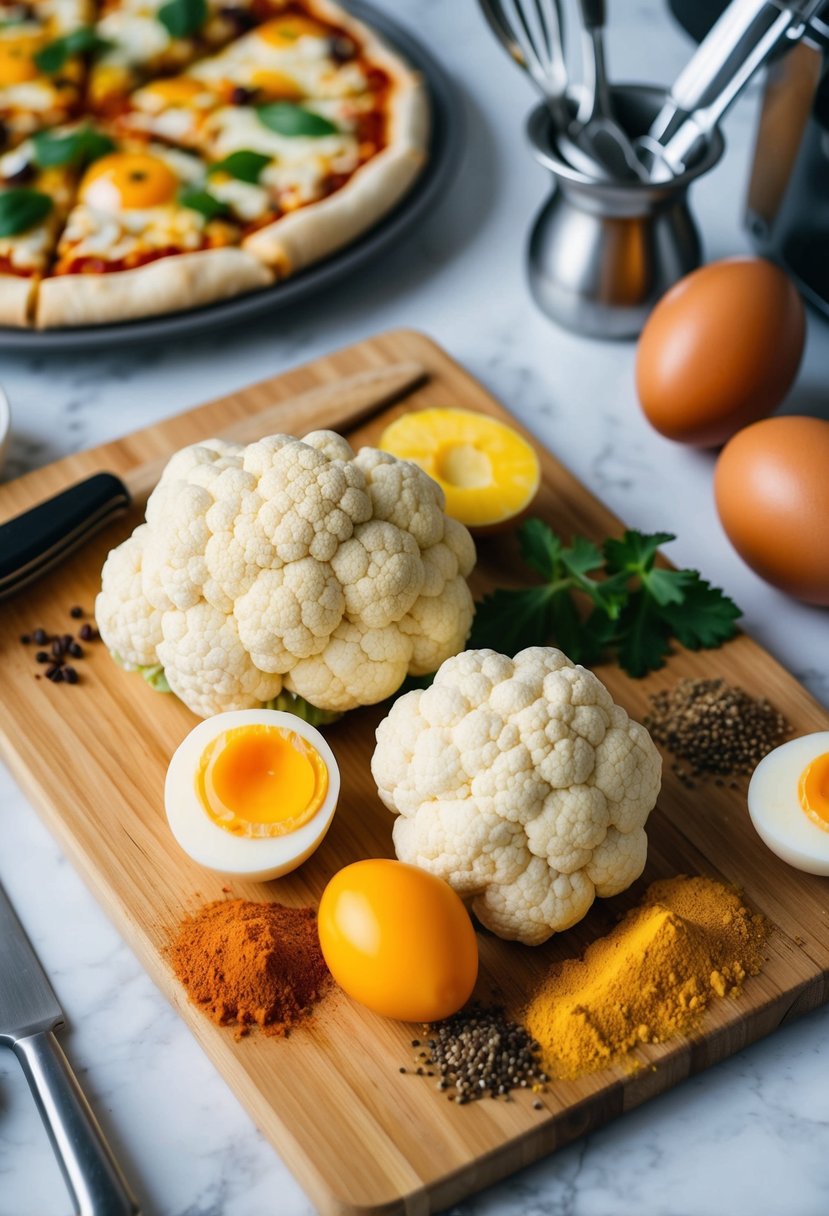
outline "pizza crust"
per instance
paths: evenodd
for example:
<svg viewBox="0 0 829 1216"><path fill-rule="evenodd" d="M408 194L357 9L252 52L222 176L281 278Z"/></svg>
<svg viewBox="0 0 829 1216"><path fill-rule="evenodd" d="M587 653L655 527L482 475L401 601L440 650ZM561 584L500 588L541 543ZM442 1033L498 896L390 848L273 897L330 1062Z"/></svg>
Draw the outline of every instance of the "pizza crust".
<svg viewBox="0 0 829 1216"><path fill-rule="evenodd" d="M296 272L350 243L380 220L406 193L426 163L431 113L422 78L386 47L370 29L327 0L316 0L308 7L353 34L371 60L388 73L392 83L388 109L389 141L382 151L362 165L340 189L325 199L306 205L260 229L244 240L242 246L274 269L280 278Z"/></svg>
<svg viewBox="0 0 829 1216"><path fill-rule="evenodd" d="M3 274L0 277L0 324L8 326L21 327L31 327L34 295L38 281L37 276L22 276Z"/></svg>
<svg viewBox="0 0 829 1216"><path fill-rule="evenodd" d="M270 285L274 278L273 273L249 253L237 248L224 247L165 257L131 270L99 274L62 275L47 279L40 286L36 315L37 328L77 326L119 321L192 308Z"/></svg>

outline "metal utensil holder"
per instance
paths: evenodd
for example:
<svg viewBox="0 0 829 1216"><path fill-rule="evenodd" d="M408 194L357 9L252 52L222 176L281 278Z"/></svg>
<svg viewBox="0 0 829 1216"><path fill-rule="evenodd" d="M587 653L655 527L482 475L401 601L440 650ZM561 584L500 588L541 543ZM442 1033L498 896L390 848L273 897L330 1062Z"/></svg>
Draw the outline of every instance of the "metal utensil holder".
<svg viewBox="0 0 829 1216"><path fill-rule="evenodd" d="M531 293L542 311L561 326L585 336L617 339L637 336L652 308L669 287L701 263L701 240L688 204L688 187L720 161L725 145L720 131L716 129L688 170L668 183L612 182L594 180L572 168L559 152L547 107L542 103L530 114L526 129L534 156L553 176L553 193L536 218L529 242L528 265ZM667 96L662 88L631 84L612 88L614 111L631 138L645 132Z"/></svg>

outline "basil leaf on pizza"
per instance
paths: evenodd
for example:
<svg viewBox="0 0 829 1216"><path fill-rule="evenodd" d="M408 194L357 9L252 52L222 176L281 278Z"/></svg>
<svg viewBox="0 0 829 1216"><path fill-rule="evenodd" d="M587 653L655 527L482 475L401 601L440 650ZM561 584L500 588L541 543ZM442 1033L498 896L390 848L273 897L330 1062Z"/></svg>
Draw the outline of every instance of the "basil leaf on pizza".
<svg viewBox="0 0 829 1216"><path fill-rule="evenodd" d="M195 186L187 186L179 193L179 200L182 205L200 213L208 219L214 219L228 214L229 210L227 205L208 191Z"/></svg>
<svg viewBox="0 0 829 1216"><path fill-rule="evenodd" d="M0 237L8 237L23 232L41 222L50 214L54 203L47 194L27 188L13 188L0 194Z"/></svg>
<svg viewBox="0 0 829 1216"><path fill-rule="evenodd" d="M251 150L239 150L231 153L223 159L211 165L208 170L209 175L220 173L225 173L238 180L253 184L257 184L264 169L270 162L270 157Z"/></svg>
<svg viewBox="0 0 829 1216"><path fill-rule="evenodd" d="M115 141L86 125L75 132L62 136L48 131L37 132L32 138L37 166L41 168L61 166L84 167L115 149Z"/></svg>
<svg viewBox="0 0 829 1216"><path fill-rule="evenodd" d="M256 113L259 120L264 126L278 134L288 137L320 137L339 133L339 128L325 117L294 103L284 102L275 102L256 106Z"/></svg>
<svg viewBox="0 0 829 1216"><path fill-rule="evenodd" d="M77 55L94 55L110 48L111 44L107 39L101 38L92 26L82 26L48 43L35 53L34 58L37 67L46 74L54 74L62 70L68 60Z"/></svg>
<svg viewBox="0 0 829 1216"><path fill-rule="evenodd" d="M157 12L158 20L162 23L173 38L187 38L199 32L205 24L208 14L207 0L168 0Z"/></svg>

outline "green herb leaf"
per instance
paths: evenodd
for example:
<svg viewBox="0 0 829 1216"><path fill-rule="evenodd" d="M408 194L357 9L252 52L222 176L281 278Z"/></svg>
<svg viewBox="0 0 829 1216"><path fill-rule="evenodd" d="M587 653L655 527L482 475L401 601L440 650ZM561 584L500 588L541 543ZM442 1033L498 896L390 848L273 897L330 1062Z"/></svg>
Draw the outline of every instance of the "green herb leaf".
<svg viewBox="0 0 829 1216"><path fill-rule="evenodd" d="M576 662L592 665L612 650L623 669L636 678L663 666L673 636L690 649L717 645L734 635L740 610L723 592L710 586L696 571L667 569L654 565L660 545L675 538L669 533L642 534L629 529L619 538L608 538L601 548L582 536L574 537L568 547L542 520L530 519L518 530L519 547L526 565L543 579L542 584L521 590L497 590L477 604L469 647L488 647L512 655L525 647L555 642Z"/></svg>
<svg viewBox="0 0 829 1216"><path fill-rule="evenodd" d="M205 190L195 186L187 186L179 193L179 200L183 205L200 213L208 219L212 219L229 214L229 208L224 202Z"/></svg>
<svg viewBox="0 0 829 1216"><path fill-rule="evenodd" d="M90 125L73 132L63 136L47 131L37 132L32 138L35 151L35 161L40 168L69 165L79 168L84 167L115 149L115 144L110 138L96 131Z"/></svg>
<svg viewBox="0 0 829 1216"><path fill-rule="evenodd" d="M29 229L42 222L51 212L53 205L52 199L47 194L27 188L13 188L0 193L0 237L14 236Z"/></svg>
<svg viewBox="0 0 829 1216"><path fill-rule="evenodd" d="M190 37L202 29L207 19L208 11L206 0L169 0L157 11L157 18L165 27L173 38L185 39Z"/></svg>
<svg viewBox="0 0 829 1216"><path fill-rule="evenodd" d="M275 102L256 106L256 114L263 125L278 134L288 137L320 137L338 133L339 129L336 125L324 117L299 105L288 102Z"/></svg>
<svg viewBox="0 0 829 1216"><path fill-rule="evenodd" d="M223 159L211 165L208 170L209 175L223 172L238 180L254 184L258 183L261 173L270 162L270 157L254 151L246 150L239 150L231 153Z"/></svg>
<svg viewBox="0 0 829 1216"><path fill-rule="evenodd" d="M549 585L518 590L497 590L477 604L468 649L489 648L511 656L528 646L544 644L550 637L552 626L550 607L552 593Z"/></svg>
<svg viewBox="0 0 829 1216"><path fill-rule="evenodd" d="M737 631L736 622L743 614L731 598L705 580L695 571L685 571L689 578L684 588L682 602L669 605L663 610L662 615L681 644L690 649L714 648L735 635Z"/></svg>
<svg viewBox="0 0 829 1216"><path fill-rule="evenodd" d="M618 660L621 667L634 678L639 678L663 666L665 657L669 653L670 647L667 628L657 615L653 601L641 589L631 599L620 617L618 639Z"/></svg>
<svg viewBox="0 0 829 1216"><path fill-rule="evenodd" d="M77 55L96 55L108 49L113 45L109 40L99 37L93 26L82 26L46 44L37 51L34 57L37 66L43 73L54 74L60 71L70 59Z"/></svg>
<svg viewBox="0 0 829 1216"><path fill-rule="evenodd" d="M527 565L547 581L552 581L558 574L562 548L562 542L550 528L539 518L529 518L520 526L518 534L521 556Z"/></svg>

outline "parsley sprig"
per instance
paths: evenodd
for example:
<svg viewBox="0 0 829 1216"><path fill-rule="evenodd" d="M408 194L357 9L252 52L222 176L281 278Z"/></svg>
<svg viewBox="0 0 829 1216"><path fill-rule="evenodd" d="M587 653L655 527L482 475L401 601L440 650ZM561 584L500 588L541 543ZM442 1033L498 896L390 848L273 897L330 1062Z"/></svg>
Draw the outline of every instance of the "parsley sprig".
<svg viewBox="0 0 829 1216"><path fill-rule="evenodd" d="M498 589L477 604L469 648L488 647L512 655L522 648L554 642L575 662L592 664L612 653L626 673L637 678L663 666L673 638L689 649L714 648L734 635L741 610L721 591L691 569L667 569L654 563L660 547L676 538L670 533L645 534L627 529L620 538L608 538L601 547L578 535L568 545L540 519L528 519L517 532L524 563L542 578L542 584L517 590Z"/></svg>

